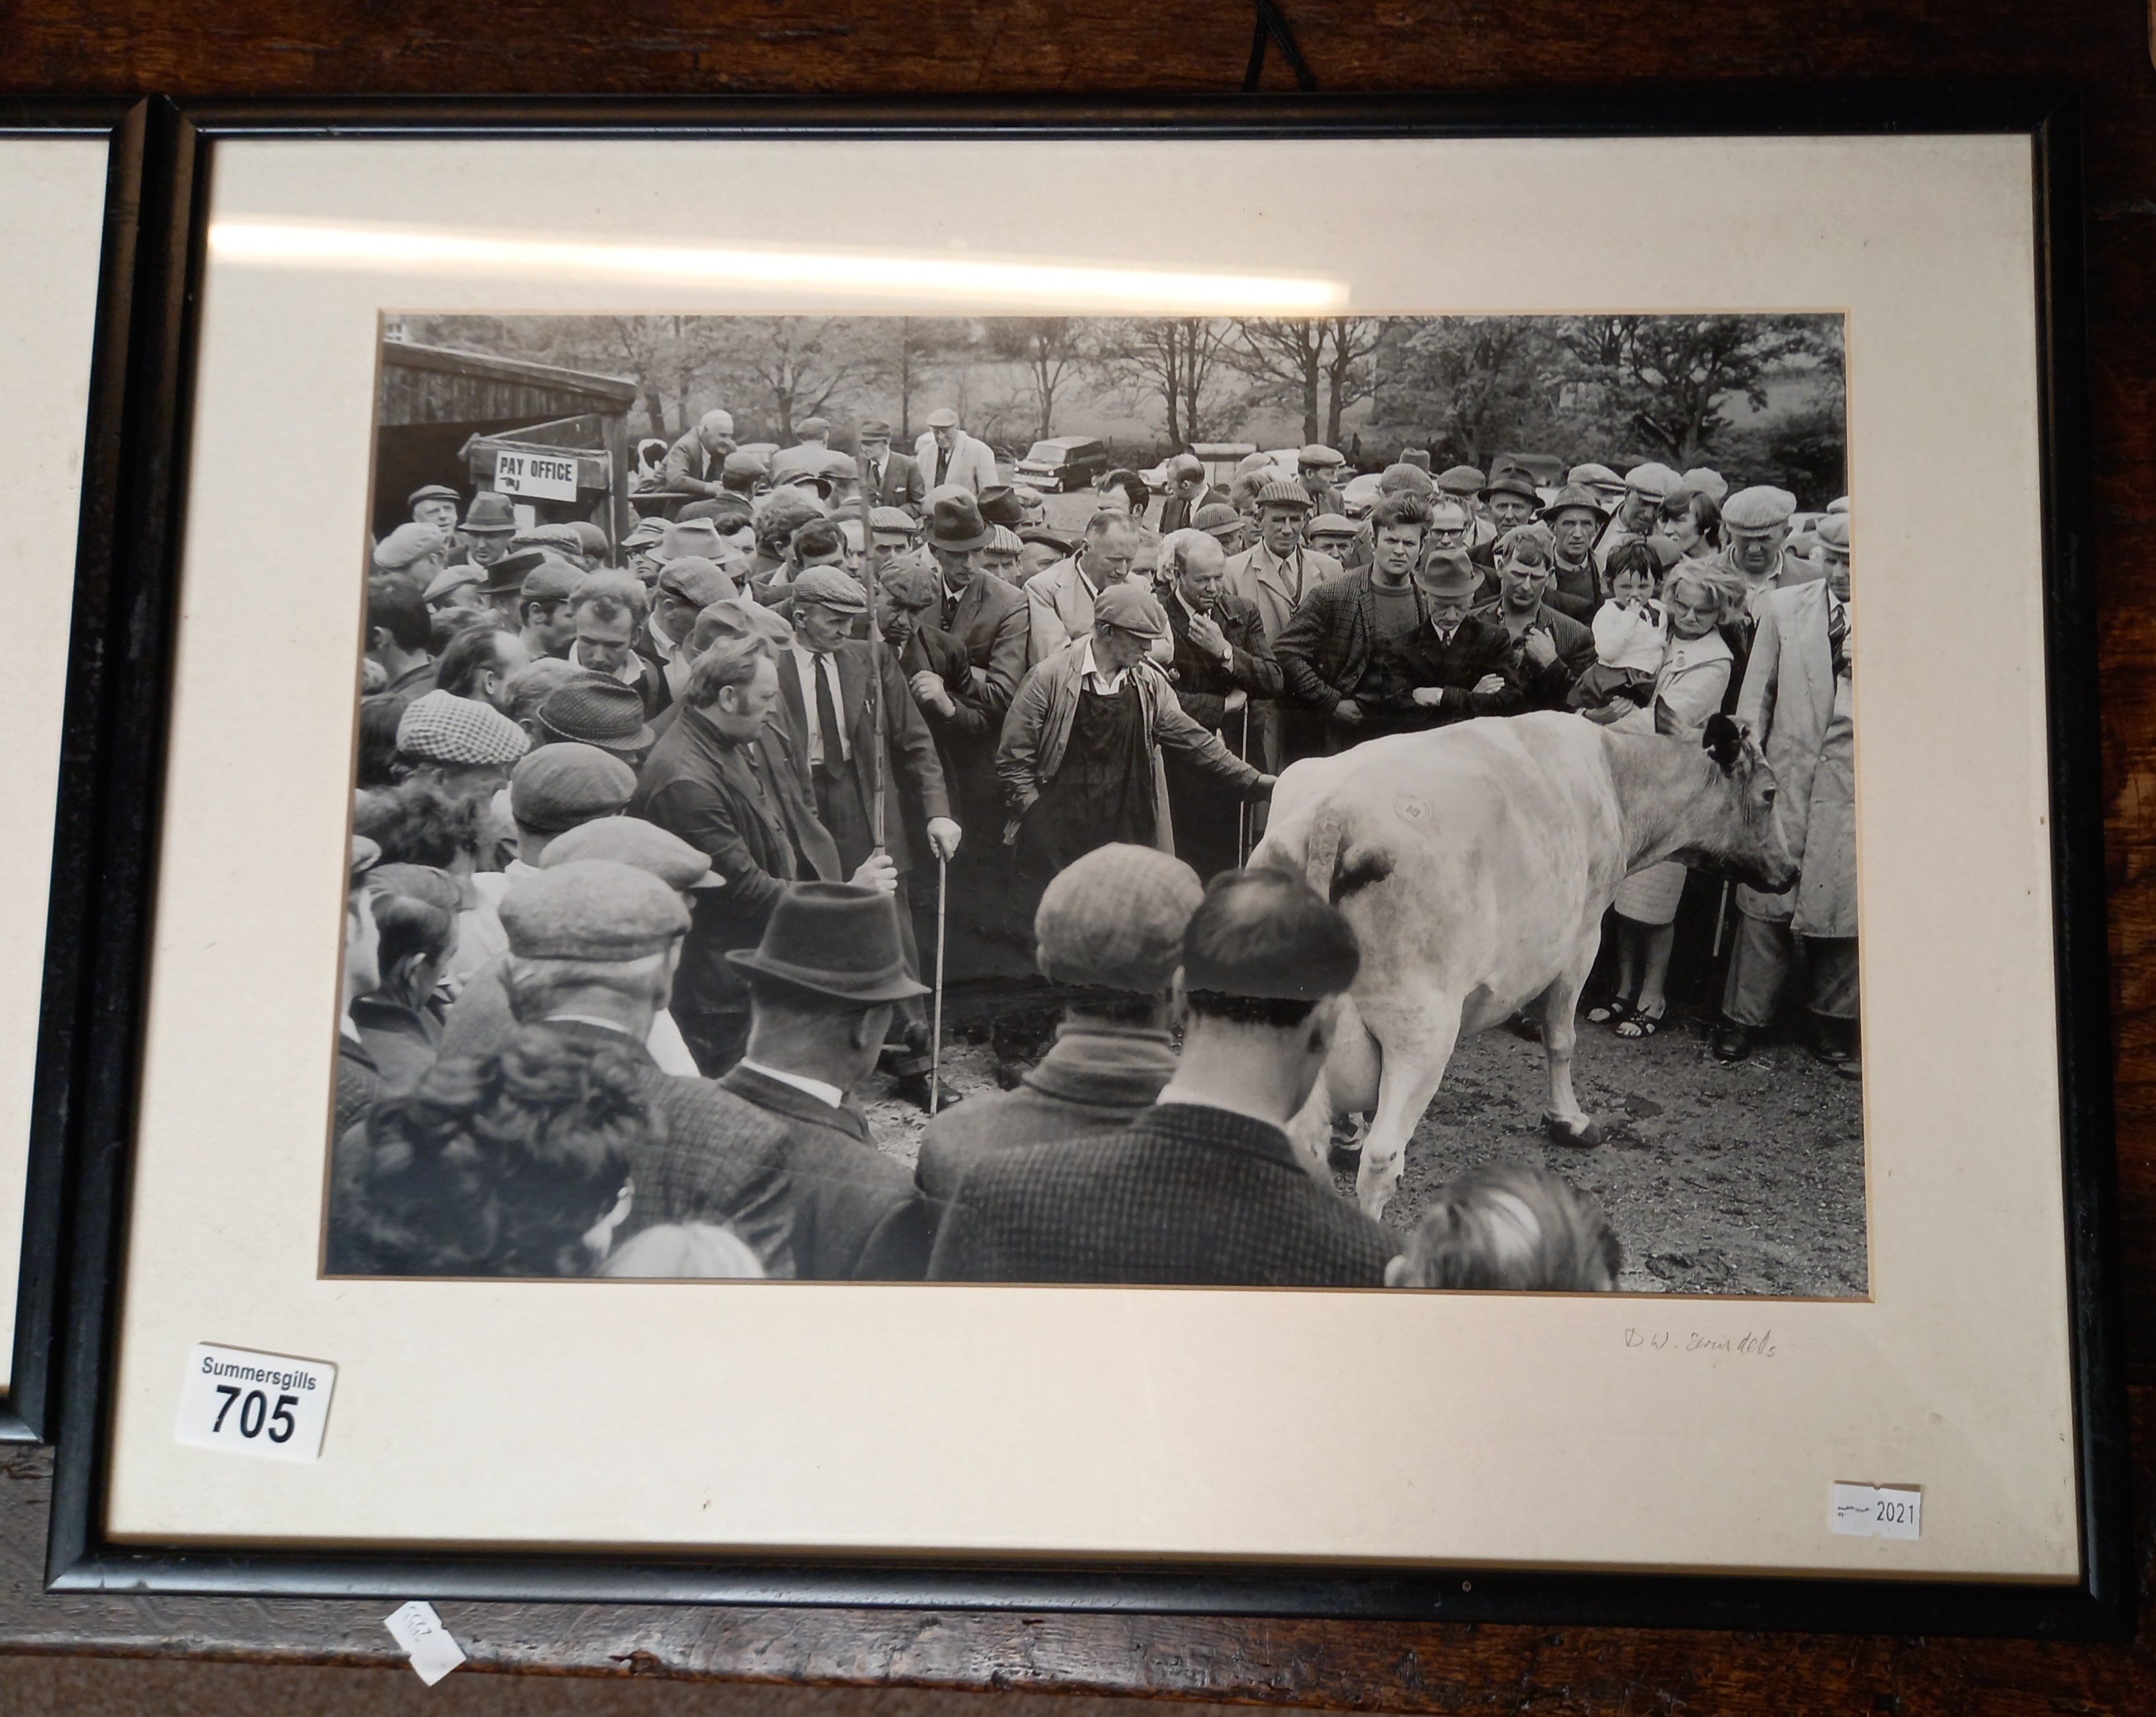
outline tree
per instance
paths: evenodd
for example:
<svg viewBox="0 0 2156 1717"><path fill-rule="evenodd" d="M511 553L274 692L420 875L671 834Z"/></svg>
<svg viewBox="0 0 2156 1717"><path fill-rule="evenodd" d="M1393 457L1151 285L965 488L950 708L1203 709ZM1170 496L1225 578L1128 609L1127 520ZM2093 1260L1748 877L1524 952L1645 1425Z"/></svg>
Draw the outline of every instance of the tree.
<svg viewBox="0 0 2156 1717"><path fill-rule="evenodd" d="M997 318L988 323L988 347L991 356L1024 365L1037 410L1037 440L1051 436L1055 400L1078 368L1090 359L1091 319L1065 317Z"/></svg>
<svg viewBox="0 0 2156 1717"><path fill-rule="evenodd" d="M1348 407L1371 396L1374 372L1368 360L1377 349L1384 324L1378 318L1333 318L1327 319L1239 319L1233 362L1258 384L1285 389L1283 404L1299 404L1306 442L1318 442L1322 428L1327 442L1338 440L1342 415Z"/></svg>
<svg viewBox="0 0 2156 1717"><path fill-rule="evenodd" d="M1225 409L1220 384L1227 370L1223 360L1234 325L1217 319L1188 317L1165 319L1132 319L1108 325L1103 331L1103 372L1133 405L1157 401L1163 407L1167 439L1172 448L1182 448L1209 438L1215 414Z"/></svg>
<svg viewBox="0 0 2156 1717"><path fill-rule="evenodd" d="M1551 336L1548 319L1527 316L1399 318L1389 327L1378 359L1377 414L1384 423L1409 425L1449 461L1482 467L1499 450L1538 447L1558 435L1551 374L1566 354Z"/></svg>
<svg viewBox="0 0 2156 1717"><path fill-rule="evenodd" d="M769 403L769 425L780 442L792 442L798 420L821 414L876 372L878 355L873 324L843 317L741 316L696 319L714 330L711 349L718 379L732 378L745 394Z"/></svg>

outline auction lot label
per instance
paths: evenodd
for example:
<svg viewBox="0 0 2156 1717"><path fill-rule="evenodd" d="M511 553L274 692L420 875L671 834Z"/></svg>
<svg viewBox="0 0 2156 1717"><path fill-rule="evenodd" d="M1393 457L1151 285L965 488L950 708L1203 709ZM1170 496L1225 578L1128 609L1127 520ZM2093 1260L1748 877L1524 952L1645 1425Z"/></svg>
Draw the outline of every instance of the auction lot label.
<svg viewBox="0 0 2156 1717"><path fill-rule="evenodd" d="M183 1444L285 1461L312 1462L319 1457L336 1368L327 1363L200 1343L190 1353L175 1436Z"/></svg>

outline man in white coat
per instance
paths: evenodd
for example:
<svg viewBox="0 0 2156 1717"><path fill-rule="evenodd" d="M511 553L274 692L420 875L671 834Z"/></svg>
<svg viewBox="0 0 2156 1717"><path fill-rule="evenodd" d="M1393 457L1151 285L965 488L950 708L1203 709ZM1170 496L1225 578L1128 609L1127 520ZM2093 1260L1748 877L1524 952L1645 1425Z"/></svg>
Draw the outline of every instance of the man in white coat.
<svg viewBox="0 0 2156 1717"><path fill-rule="evenodd" d="M1737 931L1714 1051L1725 1062L1743 1059L1755 1035L1770 1024L1802 944L1814 1053L1846 1077L1859 1077L1857 918L1852 708L1853 607L1845 526L1840 527L1835 557L1824 557L1827 576L1769 590L1756 599L1757 629L1735 717L1758 741L1778 782L1775 815L1802 874L1794 891L1779 897L1738 887Z"/></svg>
<svg viewBox="0 0 2156 1717"><path fill-rule="evenodd" d="M964 433L956 412L946 407L932 412L927 419L929 428L916 440L915 456L928 491L953 485L964 488L976 496L998 482L994 455L986 444Z"/></svg>

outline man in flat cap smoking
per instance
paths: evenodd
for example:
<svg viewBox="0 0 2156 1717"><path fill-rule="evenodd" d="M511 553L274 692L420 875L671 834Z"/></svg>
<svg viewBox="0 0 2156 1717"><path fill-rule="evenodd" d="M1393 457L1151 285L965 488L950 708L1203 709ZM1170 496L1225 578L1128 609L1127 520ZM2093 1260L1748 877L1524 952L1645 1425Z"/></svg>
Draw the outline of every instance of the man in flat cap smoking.
<svg viewBox="0 0 2156 1717"><path fill-rule="evenodd" d="M1185 930L1174 991L1184 1022L1183 1051L1155 1104L1122 1130L994 1152L969 1167L939 1226L928 1272L932 1280L1339 1287L1380 1285L1398 1245L1384 1228L1304 1170L1286 1129L1312 1090L1330 1050L1341 1000L1360 964L1353 928L1301 877L1265 869L1224 873L1210 885Z"/></svg>

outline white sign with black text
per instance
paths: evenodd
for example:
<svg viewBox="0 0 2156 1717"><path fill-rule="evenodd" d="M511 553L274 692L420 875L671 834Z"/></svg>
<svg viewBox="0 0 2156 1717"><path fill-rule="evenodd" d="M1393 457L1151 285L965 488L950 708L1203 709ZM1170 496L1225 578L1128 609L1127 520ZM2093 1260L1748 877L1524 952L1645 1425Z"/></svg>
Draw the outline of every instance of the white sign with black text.
<svg viewBox="0 0 2156 1717"><path fill-rule="evenodd" d="M326 1363L199 1343L190 1353L175 1436L182 1444L285 1461L310 1463L319 1458L336 1368Z"/></svg>
<svg viewBox="0 0 2156 1717"><path fill-rule="evenodd" d="M535 498L574 501L578 493L578 460L574 454L549 455L502 450L497 452L495 486L501 493Z"/></svg>

